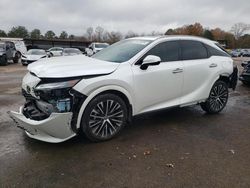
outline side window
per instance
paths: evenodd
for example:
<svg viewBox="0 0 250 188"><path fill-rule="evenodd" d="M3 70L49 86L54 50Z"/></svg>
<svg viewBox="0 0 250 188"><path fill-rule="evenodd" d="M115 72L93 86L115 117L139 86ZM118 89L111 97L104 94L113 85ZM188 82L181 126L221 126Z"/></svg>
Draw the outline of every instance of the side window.
<svg viewBox="0 0 250 188"><path fill-rule="evenodd" d="M148 52L147 53L145 57L148 55L152 55L159 56L161 58L162 62L177 61L179 60L179 43L176 41L167 41L169 42L164 42L159 44L154 47Z"/></svg>
<svg viewBox="0 0 250 188"><path fill-rule="evenodd" d="M184 40L182 41L181 42L182 60L186 60L203 59L208 58L208 55L207 50L203 44L201 42L188 40Z"/></svg>
<svg viewBox="0 0 250 188"><path fill-rule="evenodd" d="M210 57L213 56L222 56L229 57L231 56L226 53L227 52L221 51L211 46L205 44L206 47L208 51L208 53Z"/></svg>

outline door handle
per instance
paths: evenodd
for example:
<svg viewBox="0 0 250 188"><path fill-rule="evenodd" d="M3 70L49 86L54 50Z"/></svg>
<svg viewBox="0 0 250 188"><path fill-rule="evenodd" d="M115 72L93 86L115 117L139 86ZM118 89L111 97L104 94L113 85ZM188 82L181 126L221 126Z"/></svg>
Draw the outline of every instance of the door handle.
<svg viewBox="0 0 250 188"><path fill-rule="evenodd" d="M171 72L174 73L174 74L183 72L183 69L179 68L176 69Z"/></svg>
<svg viewBox="0 0 250 188"><path fill-rule="evenodd" d="M217 64L213 63L208 66L211 68L217 67Z"/></svg>

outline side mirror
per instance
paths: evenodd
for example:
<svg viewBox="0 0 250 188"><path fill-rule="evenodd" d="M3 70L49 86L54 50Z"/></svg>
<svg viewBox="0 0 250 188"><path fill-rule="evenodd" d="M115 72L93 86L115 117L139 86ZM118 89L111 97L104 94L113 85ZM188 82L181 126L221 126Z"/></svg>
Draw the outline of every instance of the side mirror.
<svg viewBox="0 0 250 188"><path fill-rule="evenodd" d="M144 58L142 63L140 67L142 70L146 70L148 67L149 66L159 65L161 61L161 58L157 56L151 55L149 55Z"/></svg>

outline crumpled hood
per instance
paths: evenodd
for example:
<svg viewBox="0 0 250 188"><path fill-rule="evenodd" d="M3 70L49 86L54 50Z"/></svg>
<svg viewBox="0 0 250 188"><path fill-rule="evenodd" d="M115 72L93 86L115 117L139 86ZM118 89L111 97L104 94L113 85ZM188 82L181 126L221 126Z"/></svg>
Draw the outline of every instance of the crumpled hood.
<svg viewBox="0 0 250 188"><path fill-rule="evenodd" d="M104 74L108 74L116 70L120 63L116 63L108 62L92 58L84 56L85 55L78 55L76 56L70 56L54 57L47 59L42 59L36 62L31 64L28 66L28 70L36 75L41 78L65 78L69 77L86 76Z"/></svg>

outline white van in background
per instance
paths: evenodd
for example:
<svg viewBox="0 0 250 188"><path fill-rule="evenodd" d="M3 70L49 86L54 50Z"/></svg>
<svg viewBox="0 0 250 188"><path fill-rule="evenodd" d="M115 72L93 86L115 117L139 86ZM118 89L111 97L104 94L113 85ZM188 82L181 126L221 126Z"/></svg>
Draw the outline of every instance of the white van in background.
<svg viewBox="0 0 250 188"><path fill-rule="evenodd" d="M27 53L27 49L23 39L21 38L10 38L0 37L0 41L6 41L13 42L15 46L17 55L19 60L20 58L21 60L21 56L23 53L23 55Z"/></svg>

